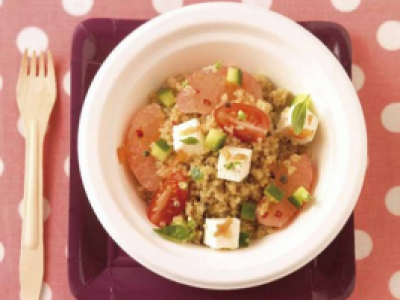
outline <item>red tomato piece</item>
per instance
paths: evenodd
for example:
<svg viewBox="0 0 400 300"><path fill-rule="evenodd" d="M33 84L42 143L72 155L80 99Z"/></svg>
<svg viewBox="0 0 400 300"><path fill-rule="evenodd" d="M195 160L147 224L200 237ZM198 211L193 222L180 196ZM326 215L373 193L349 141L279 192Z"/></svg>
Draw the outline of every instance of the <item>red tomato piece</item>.
<svg viewBox="0 0 400 300"><path fill-rule="evenodd" d="M271 122L269 116L261 110L253 106L239 103L233 103L228 106L222 105L214 111L214 116L217 123L222 128L228 133L232 132L235 136L245 142L255 142L259 138L265 138L267 133L271 127ZM239 119L239 111L245 114L245 119ZM233 127L233 132L228 128Z"/></svg>
<svg viewBox="0 0 400 300"><path fill-rule="evenodd" d="M260 224L277 228L285 226L295 215L299 210L289 202L288 197L298 188L302 186L311 192L313 186L314 174L314 170L309 157L305 155L301 155L297 161L292 161L292 165L296 167L296 171L288 177L288 170L283 164L276 167L274 171L275 175L274 184L284 192L284 198L278 203L269 203L266 212L263 206L266 200L264 198L259 204L256 211L257 219ZM280 181L281 176L286 176L288 182L284 183Z"/></svg>
<svg viewBox="0 0 400 300"><path fill-rule="evenodd" d="M182 174L183 173L179 171L174 173L169 177L163 181L156 193L153 195L148 208L148 219L154 224L161 227L168 225L176 215L180 215L185 208L185 206L190 194L189 178ZM180 182L186 183L186 189L179 186Z"/></svg>

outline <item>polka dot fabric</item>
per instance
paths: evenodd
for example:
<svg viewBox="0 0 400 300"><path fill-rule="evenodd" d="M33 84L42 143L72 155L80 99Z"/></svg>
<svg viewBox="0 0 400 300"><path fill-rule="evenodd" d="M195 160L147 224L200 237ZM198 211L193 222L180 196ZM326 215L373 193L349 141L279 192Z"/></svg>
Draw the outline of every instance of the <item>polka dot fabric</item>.
<svg viewBox="0 0 400 300"><path fill-rule="evenodd" d="M44 170L45 224L46 268L41 300L73 300L68 288L66 250L67 234L69 156L69 108L70 82L69 63L71 38L75 26L85 18L94 17L103 17L147 19L185 5L206 1L192 0L109 1L105 0L43 0L32 5L25 1L0 0L0 21L1 43L0 68L0 205L0 282L7 282L0 290L0 299L18 299L19 289L18 282L19 238L21 229L20 204L23 194L24 150L23 125L20 120L15 98L15 89L21 53L25 47L36 50L52 49L56 63L58 97L46 137ZM356 239L357 277L355 290L350 300L400 300L400 240L399 236L400 220L400 90L399 80L400 71L400 0L324 0L236 0L247 4L273 10L298 21L318 19L340 23L349 31L353 46L353 84L359 95L366 119L369 144L369 162L364 186L355 212L356 228L355 235Z"/></svg>

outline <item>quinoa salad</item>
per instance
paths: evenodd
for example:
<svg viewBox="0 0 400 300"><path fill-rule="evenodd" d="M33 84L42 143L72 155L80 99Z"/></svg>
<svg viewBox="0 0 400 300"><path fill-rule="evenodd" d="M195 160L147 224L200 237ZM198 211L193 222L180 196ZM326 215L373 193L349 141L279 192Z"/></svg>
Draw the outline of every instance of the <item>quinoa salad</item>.
<svg viewBox="0 0 400 300"><path fill-rule="evenodd" d="M311 161L311 145L320 121L312 110L311 96L307 94L294 95L289 91L276 85L265 75L249 73L238 67L216 63L189 74L168 77L161 87L149 94L148 104L134 113L123 144L117 149L119 161L129 167L138 183L138 194L146 202L148 219L155 226L154 233L173 242L204 245L214 249L236 249L249 246L252 242L287 226L291 223L302 209L312 198L315 174L315 167Z"/></svg>

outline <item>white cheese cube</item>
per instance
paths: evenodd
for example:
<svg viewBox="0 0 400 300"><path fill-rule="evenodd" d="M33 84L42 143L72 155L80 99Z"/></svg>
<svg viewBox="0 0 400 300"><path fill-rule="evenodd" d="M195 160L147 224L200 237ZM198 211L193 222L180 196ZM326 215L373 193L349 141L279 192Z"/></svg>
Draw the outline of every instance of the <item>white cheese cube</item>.
<svg viewBox="0 0 400 300"><path fill-rule="evenodd" d="M217 176L219 179L223 179L236 182L240 182L248 175L250 170L252 150L250 149L228 146L220 150L217 166Z"/></svg>
<svg viewBox="0 0 400 300"><path fill-rule="evenodd" d="M285 109L282 113L279 121L277 125L277 132L282 132L293 140L299 144L305 144L311 142L313 139L317 130L319 121L317 117L307 108L305 122L302 132L297 135L294 133L294 129L292 123L291 124L292 114L295 106L291 106L290 108Z"/></svg>
<svg viewBox="0 0 400 300"><path fill-rule="evenodd" d="M173 139L173 147L175 151L181 150L189 154L202 154L204 151L204 136L200 128L200 122L196 119L192 119L188 121L172 127L172 131ZM181 141L188 138L192 138L197 139L198 142L193 144L186 144Z"/></svg>
<svg viewBox="0 0 400 300"><path fill-rule="evenodd" d="M206 218L205 224L204 237L204 244L214 249L237 249L239 246L240 224L240 220L237 218ZM230 225L227 229L223 227Z"/></svg>

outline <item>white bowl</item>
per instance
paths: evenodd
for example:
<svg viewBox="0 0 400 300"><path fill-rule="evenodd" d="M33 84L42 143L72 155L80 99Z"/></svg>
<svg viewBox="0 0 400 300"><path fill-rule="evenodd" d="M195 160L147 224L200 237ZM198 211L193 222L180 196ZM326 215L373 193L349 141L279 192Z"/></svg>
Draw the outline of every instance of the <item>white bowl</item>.
<svg viewBox="0 0 400 300"><path fill-rule="evenodd" d="M189 6L160 16L150 21L133 32L119 44L106 60L93 81L86 98L80 121L78 141L79 163L84 185L91 204L100 221L110 235L127 254L149 269L172 280L193 286L214 289L236 289L258 285L278 279L300 268L321 252L334 238L344 225L354 208L361 189L366 168L367 149L365 124L359 101L351 83L342 67L329 51L318 39L294 22L273 12L241 4L225 3L214 3ZM122 143L127 127L134 112L146 103L148 93L160 85L168 75L195 70L218 61L237 65L251 72L259 72L269 75L279 86L287 88L296 93L311 93L317 114L321 121L313 152L319 176L315 192L316 202L286 229L263 239L248 248L235 251L214 251L204 247L174 244L155 235L146 215L146 204L137 196L131 177L118 162L115 149Z"/></svg>

